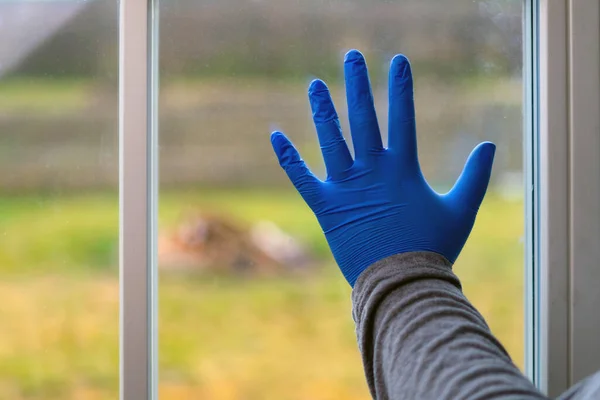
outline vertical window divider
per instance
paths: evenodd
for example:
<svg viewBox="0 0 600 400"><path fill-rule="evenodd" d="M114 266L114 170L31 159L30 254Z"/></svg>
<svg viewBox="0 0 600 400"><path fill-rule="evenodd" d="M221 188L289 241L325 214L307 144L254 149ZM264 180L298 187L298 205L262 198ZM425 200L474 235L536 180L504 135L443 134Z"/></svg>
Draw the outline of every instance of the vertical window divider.
<svg viewBox="0 0 600 400"><path fill-rule="evenodd" d="M120 168L119 175L120 215L120 399L125 400L157 400L157 362L158 358L157 337L157 233L158 169L157 150L158 32L158 5L156 0L121 0L119 20L119 146Z"/></svg>

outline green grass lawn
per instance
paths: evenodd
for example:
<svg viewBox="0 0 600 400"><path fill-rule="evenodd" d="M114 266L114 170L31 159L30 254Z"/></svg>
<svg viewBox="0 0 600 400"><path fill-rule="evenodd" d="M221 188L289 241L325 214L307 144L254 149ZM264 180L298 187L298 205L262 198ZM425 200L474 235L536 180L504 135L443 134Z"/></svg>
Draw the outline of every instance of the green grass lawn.
<svg viewBox="0 0 600 400"><path fill-rule="evenodd" d="M254 279L162 275L160 283L160 349L161 399L369 399L355 342L351 313L350 290L332 262L315 219L299 197L291 191L255 190L215 190L161 193L160 222L162 228L173 227L188 212L202 210L232 215L247 223L268 218L303 240L319 256L324 267L309 276ZM0 305L0 399L113 399L118 397L118 272L117 268L118 204L117 194L93 194L73 196L20 196L0 198L0 292L4 301ZM523 358L523 263L522 248L523 214L521 201L506 201L491 192L483 206L472 236L455 266L466 292L520 366Z"/></svg>

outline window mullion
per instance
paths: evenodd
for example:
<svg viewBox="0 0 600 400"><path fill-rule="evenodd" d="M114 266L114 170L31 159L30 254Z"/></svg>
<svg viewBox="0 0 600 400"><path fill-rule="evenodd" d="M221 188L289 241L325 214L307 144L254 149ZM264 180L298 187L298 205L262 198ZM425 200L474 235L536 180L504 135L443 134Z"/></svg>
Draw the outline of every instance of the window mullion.
<svg viewBox="0 0 600 400"><path fill-rule="evenodd" d="M157 160L156 153L156 63L152 61L157 48L156 31L153 27L157 20L155 13L156 5L153 0L121 0L120 5L120 55L119 86L120 106L119 117L120 157L120 399L125 400L157 399L156 361L157 357L157 333L156 243Z"/></svg>
<svg viewBox="0 0 600 400"><path fill-rule="evenodd" d="M568 0L540 0L539 5L539 150L539 209L538 213L539 273L534 284L539 290L538 298L539 304L535 325L536 329L538 363L536 374L536 383L541 390L553 397L564 391L569 385L569 215L569 211L568 100Z"/></svg>

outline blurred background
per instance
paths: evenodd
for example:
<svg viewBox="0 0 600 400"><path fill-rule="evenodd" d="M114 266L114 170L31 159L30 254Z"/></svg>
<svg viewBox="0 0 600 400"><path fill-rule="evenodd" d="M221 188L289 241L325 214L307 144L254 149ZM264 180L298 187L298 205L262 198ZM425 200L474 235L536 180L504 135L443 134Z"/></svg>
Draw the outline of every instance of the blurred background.
<svg viewBox="0 0 600 400"><path fill-rule="evenodd" d="M387 69L392 56L401 52L411 58L415 79L420 160L427 179L439 192L450 188L472 148L482 140L493 140L498 147L491 186L471 238L455 265L467 296L475 303L519 366L523 366L523 244L522 145L523 141L522 0L399 0L162 0L160 6L160 230L159 234L160 292L160 394L162 399L369 399L356 344L351 313L350 289L336 269L317 222L277 165L268 137L272 129L281 129L292 138L313 170L323 176L324 170L306 96L307 83L316 76L328 82L348 138L342 70L343 53L357 47L367 58L383 133L387 128ZM0 295L0 399L115 399L118 395L118 3L113 0L53 0L40 1L0 0Z"/></svg>

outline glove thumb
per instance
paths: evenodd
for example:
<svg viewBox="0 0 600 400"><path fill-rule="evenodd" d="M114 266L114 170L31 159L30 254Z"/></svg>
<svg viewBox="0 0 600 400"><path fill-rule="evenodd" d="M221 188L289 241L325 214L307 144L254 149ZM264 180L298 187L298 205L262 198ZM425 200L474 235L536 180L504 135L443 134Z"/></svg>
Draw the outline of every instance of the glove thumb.
<svg viewBox="0 0 600 400"><path fill-rule="evenodd" d="M471 153L460 176L449 194L450 197L454 203L477 211L485 195L490 178L496 147L492 142L482 142Z"/></svg>

